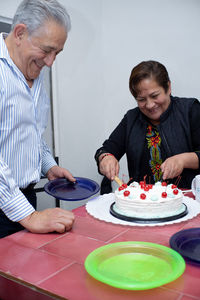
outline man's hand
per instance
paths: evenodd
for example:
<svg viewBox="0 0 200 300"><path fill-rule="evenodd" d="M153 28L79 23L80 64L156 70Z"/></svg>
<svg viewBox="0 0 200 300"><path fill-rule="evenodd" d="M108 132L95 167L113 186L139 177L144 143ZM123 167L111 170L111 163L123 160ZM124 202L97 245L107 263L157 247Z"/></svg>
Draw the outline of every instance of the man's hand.
<svg viewBox="0 0 200 300"><path fill-rule="evenodd" d="M59 166L54 166L50 169L49 170L46 175L49 180L53 180L59 178L63 178L63 177L73 182L76 181L76 180L68 170L63 168Z"/></svg>
<svg viewBox="0 0 200 300"><path fill-rule="evenodd" d="M101 160L101 156L105 155L103 153L99 158L100 162L99 165L99 169L101 173L101 174L105 175L108 179L113 180L115 176L118 176L119 170L119 163L117 159L113 156L110 155L106 156Z"/></svg>
<svg viewBox="0 0 200 300"><path fill-rule="evenodd" d="M34 212L30 215L18 222L21 224L21 225L31 232L36 233L45 233L57 231L56 232L62 233L71 229L74 221L74 214L70 211L65 210L58 208L49 208L51 209L46 209L42 211L36 211Z"/></svg>

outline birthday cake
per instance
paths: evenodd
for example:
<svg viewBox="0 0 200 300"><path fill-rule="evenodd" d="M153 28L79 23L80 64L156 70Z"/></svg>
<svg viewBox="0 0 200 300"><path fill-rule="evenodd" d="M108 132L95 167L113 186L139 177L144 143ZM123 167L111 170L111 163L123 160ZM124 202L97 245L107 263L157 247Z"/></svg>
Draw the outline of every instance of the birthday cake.
<svg viewBox="0 0 200 300"><path fill-rule="evenodd" d="M122 214L126 216L145 219L164 218L178 215L184 212L185 208L182 202L183 198L183 195L181 190L177 188L177 186L173 184L169 184L169 185L165 182L158 182L154 184L146 184L144 181L139 183L138 182L134 182L127 186L127 184L122 184L115 192L115 212Z"/></svg>

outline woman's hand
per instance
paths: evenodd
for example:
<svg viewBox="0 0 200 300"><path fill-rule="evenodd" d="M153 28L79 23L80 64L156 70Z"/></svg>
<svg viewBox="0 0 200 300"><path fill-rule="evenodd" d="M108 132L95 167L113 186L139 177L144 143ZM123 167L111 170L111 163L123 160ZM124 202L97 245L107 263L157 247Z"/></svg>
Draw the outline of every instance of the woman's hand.
<svg viewBox="0 0 200 300"><path fill-rule="evenodd" d="M118 175L119 171L119 163L117 159L112 155L109 155L105 156L105 154L102 154L99 158L100 163L99 164L99 169L101 173L101 174L105 175L108 179L113 180L114 180L114 177ZM103 156L103 160L102 158Z"/></svg>
<svg viewBox="0 0 200 300"><path fill-rule="evenodd" d="M193 152L189 153L184 153L176 155L173 156L166 159L161 166L161 170L163 174L163 179L165 180L170 178L170 179L174 178L178 176L182 173L184 168L196 169L199 167L198 156Z"/></svg>

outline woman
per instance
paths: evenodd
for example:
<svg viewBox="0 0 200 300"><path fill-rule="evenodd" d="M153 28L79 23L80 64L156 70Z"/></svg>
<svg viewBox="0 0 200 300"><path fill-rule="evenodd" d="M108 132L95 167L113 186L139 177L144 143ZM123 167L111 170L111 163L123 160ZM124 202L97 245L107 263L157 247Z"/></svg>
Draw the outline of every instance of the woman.
<svg viewBox="0 0 200 300"><path fill-rule="evenodd" d="M200 104L198 100L193 98L180 98L171 96L171 83L165 66L158 62L154 61L144 61L134 67L130 75L129 86L131 92L137 102L138 107L128 111L122 120L110 136L97 151L95 155L99 170L101 174L106 176L109 180L113 180L115 176L119 174L119 160L126 153L128 165L129 177L136 181L142 180L146 177L146 181L153 183L162 179L174 183L179 182L179 187L186 188L191 188L191 182L195 175L199 173L200 149Z"/></svg>

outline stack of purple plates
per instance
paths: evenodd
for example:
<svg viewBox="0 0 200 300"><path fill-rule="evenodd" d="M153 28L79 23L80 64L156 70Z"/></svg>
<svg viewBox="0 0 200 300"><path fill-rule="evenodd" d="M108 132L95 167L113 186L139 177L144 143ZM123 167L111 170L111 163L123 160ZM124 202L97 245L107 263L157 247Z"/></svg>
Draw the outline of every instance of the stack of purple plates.
<svg viewBox="0 0 200 300"><path fill-rule="evenodd" d="M192 228L190 229L182 230L174 234L170 239L170 244L171 248L172 248L178 252L189 262L200 266L200 228Z"/></svg>

